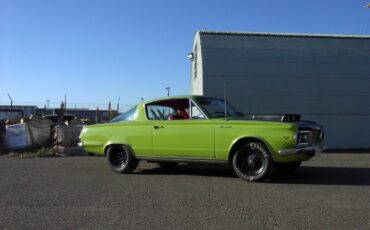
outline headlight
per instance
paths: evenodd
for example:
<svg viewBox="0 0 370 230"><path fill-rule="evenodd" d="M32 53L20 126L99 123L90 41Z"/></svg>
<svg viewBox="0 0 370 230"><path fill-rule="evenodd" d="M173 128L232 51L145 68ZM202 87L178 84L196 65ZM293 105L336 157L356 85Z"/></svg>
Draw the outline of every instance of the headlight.
<svg viewBox="0 0 370 230"><path fill-rule="evenodd" d="M309 131L301 131L300 133L299 131L298 138L298 144L309 144L311 140L311 132Z"/></svg>

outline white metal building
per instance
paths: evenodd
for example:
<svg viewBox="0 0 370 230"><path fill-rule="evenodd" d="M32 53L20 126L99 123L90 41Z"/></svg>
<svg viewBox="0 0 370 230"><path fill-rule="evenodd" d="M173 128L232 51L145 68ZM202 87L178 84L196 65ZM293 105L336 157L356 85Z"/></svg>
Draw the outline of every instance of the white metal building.
<svg viewBox="0 0 370 230"><path fill-rule="evenodd" d="M226 85L227 98L243 112L249 114L270 114L293 113L301 114L303 120L314 120L324 125L326 132L326 145L330 148L370 148L370 36L332 35L257 33L199 31L195 35L192 52L188 57L192 60L191 87L191 94L210 96L223 97L224 93L224 85Z"/></svg>

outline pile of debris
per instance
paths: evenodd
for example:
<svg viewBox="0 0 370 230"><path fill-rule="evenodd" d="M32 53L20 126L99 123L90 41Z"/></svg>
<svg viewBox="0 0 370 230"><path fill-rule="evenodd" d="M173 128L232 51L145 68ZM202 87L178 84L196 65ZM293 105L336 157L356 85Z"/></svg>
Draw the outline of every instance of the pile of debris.
<svg viewBox="0 0 370 230"><path fill-rule="evenodd" d="M51 142L50 138L51 134L51 124L45 120L39 121L31 119L30 120L26 119L22 119L19 123L15 124L6 124L5 136L2 145L4 150L9 151L26 150L34 147L45 146L50 146Z"/></svg>
<svg viewBox="0 0 370 230"><path fill-rule="evenodd" d="M0 150L7 152L12 151L25 151L32 150L44 147L49 148L55 148L63 150L65 148L76 147L79 141L79 136L84 124L73 115L65 115L61 113L51 116L46 116L42 118L30 116L29 118L23 118L17 121L13 120L9 120L0 122Z"/></svg>
<svg viewBox="0 0 370 230"><path fill-rule="evenodd" d="M4 140L6 130L5 121L1 120L0 121L0 143L1 145L3 138Z"/></svg>

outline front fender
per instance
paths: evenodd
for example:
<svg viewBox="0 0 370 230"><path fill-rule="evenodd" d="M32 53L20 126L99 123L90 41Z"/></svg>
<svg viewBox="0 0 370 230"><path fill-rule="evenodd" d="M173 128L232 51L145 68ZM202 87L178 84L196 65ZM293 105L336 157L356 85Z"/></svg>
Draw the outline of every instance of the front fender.
<svg viewBox="0 0 370 230"><path fill-rule="evenodd" d="M240 136L233 140L228 149L228 157L230 160L230 156L236 151L238 147L244 143L253 141L260 142L266 146L270 153L274 152L273 151L272 147L265 138L264 138L260 136Z"/></svg>

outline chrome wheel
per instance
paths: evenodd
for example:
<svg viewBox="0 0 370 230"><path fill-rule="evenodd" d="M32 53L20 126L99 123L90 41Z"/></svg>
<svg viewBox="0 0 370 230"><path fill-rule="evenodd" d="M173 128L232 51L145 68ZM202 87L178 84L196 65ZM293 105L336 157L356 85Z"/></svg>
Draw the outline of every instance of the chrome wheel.
<svg viewBox="0 0 370 230"><path fill-rule="evenodd" d="M260 153L254 152L248 155L247 156L247 173L250 175L256 175L262 171L265 165L263 157Z"/></svg>
<svg viewBox="0 0 370 230"><path fill-rule="evenodd" d="M268 177L271 172L273 162L270 154L268 150L262 143L256 142L252 142L244 145L240 147L233 157L233 166L234 170L239 177L247 181L251 181L252 182L257 181L261 181Z"/></svg>

